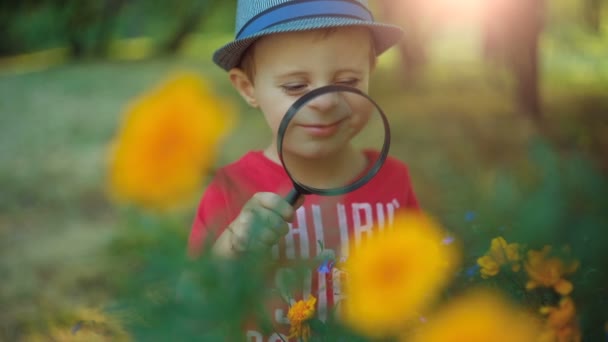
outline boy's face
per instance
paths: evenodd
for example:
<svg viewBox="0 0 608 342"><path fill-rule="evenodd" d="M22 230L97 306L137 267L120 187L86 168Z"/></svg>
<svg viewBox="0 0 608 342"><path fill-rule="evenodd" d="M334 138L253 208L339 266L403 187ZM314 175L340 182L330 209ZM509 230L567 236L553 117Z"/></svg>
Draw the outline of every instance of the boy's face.
<svg viewBox="0 0 608 342"><path fill-rule="evenodd" d="M260 108L274 136L273 147L275 147L278 128L285 113L295 100L313 89L332 84L351 86L367 92L372 61L370 60L371 42L370 34L365 28L345 27L330 32L318 31L297 32L276 34L263 38L256 42L254 57L255 72L252 81L245 90L239 89L241 93L249 103ZM348 93L342 94L327 94L311 100L293 119L283 141L284 151L307 158L326 157L339 152L345 147L350 139L365 126L372 109L362 97Z"/></svg>

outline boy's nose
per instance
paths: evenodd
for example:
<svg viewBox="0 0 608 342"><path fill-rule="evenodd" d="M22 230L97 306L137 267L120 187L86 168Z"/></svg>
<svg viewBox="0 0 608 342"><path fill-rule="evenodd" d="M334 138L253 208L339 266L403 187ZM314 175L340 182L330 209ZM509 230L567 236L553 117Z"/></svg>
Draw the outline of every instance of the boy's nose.
<svg viewBox="0 0 608 342"><path fill-rule="evenodd" d="M338 105L341 101L341 97L339 93L333 92L323 94L316 97L309 101L309 106L319 112L324 113L329 111Z"/></svg>

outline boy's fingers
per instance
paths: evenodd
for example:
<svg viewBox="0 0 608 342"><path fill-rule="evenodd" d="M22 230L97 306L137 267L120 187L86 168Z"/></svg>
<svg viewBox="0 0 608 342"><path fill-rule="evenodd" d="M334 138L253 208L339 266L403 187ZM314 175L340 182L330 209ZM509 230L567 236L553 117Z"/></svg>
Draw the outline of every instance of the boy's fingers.
<svg viewBox="0 0 608 342"><path fill-rule="evenodd" d="M278 242L280 238L287 234L289 228L283 217L279 216L275 211L255 204L255 203L244 209L230 227L233 234L233 244L240 250L252 248L257 244L261 244L267 247L271 246Z"/></svg>
<svg viewBox="0 0 608 342"><path fill-rule="evenodd" d="M231 226L227 227L231 232L230 241L231 247L233 251L240 252L246 251L248 248L250 243L249 238L245 235L236 231L235 227Z"/></svg>
<svg viewBox="0 0 608 342"><path fill-rule="evenodd" d="M252 211L253 219L251 223L251 234L258 240L260 240L269 245L273 245L283 236L288 233L288 226L284 219L274 211L263 207L259 207Z"/></svg>
<svg viewBox="0 0 608 342"><path fill-rule="evenodd" d="M268 192L256 193L244 206L240 214L230 227L233 232L233 243L238 250L255 249L261 247L269 247L277 243L281 237L288 233L289 229L287 222L292 220L295 209L287 201L277 194ZM301 205L302 198L296 203L296 207Z"/></svg>
<svg viewBox="0 0 608 342"><path fill-rule="evenodd" d="M285 199L278 195L274 193L268 192L261 192L255 194L252 198L245 206L246 209L248 205L253 206L258 205L271 210L275 212L280 216L286 221L291 221L293 217L294 213L294 209Z"/></svg>

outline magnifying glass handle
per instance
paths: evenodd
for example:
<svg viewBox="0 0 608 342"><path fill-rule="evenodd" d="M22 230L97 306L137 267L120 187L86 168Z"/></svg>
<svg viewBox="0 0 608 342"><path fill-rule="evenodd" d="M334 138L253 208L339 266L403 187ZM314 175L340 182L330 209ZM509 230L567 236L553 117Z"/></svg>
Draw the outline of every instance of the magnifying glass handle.
<svg viewBox="0 0 608 342"><path fill-rule="evenodd" d="M293 206L294 206L298 199L300 198L301 194L296 188L293 188L285 198L286 201Z"/></svg>

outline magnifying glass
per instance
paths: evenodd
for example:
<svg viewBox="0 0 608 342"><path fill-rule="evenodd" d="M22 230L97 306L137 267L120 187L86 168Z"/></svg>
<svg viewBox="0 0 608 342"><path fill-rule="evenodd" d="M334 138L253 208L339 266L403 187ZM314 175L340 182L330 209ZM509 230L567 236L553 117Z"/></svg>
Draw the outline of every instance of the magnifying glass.
<svg viewBox="0 0 608 342"><path fill-rule="evenodd" d="M288 110L280 123L277 136L277 148L280 161L293 183L293 188L285 198L292 206L303 195L313 194L328 196L342 195L353 191L368 183L379 171L387 158L390 146L390 128L387 118L377 103L360 90L352 87L339 85L329 85L312 90L296 100Z"/></svg>

